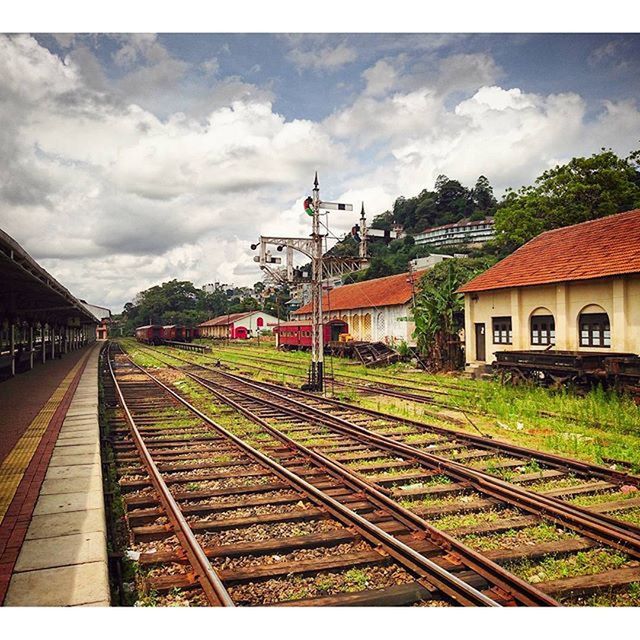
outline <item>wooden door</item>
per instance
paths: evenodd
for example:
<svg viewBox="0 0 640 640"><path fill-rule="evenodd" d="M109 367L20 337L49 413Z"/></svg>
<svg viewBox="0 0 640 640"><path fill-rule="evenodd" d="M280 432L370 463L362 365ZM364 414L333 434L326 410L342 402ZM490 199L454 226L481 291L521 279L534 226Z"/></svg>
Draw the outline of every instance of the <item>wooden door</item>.
<svg viewBox="0 0 640 640"><path fill-rule="evenodd" d="M481 361L486 361L486 347L485 340L486 336L485 325L484 323L475 323L475 331L476 353L476 360Z"/></svg>

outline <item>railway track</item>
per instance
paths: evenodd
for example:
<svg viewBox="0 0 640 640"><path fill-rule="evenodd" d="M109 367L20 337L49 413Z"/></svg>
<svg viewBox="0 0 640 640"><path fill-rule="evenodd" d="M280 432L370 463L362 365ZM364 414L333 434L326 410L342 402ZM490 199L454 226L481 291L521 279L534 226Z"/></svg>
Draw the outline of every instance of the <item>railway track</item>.
<svg viewBox="0 0 640 640"><path fill-rule="evenodd" d="M347 389L353 389L367 395L382 395L409 401L415 403L432 406L466 414L485 416L486 414L460 402L456 402L456 391L462 391L466 389L459 385L440 383L436 386L422 383L402 375L388 376L377 371L368 375L364 379L359 375L342 371L338 371L329 378L327 384ZM240 368L264 372L264 367L254 362L271 365L287 366L299 373L288 372L280 375L305 382L307 378L305 365L291 360L266 356L241 354L244 348L228 348L211 357L211 361L218 360ZM423 410L425 414L443 421L460 426L467 424L468 418L465 420L433 411ZM538 412L541 418L560 419L571 422L579 422L576 417L543 410ZM606 426L608 425L594 422L594 426ZM233 352L233 359L228 357L228 352ZM449 390L445 391L437 387L443 387ZM403 384L398 381L405 381L409 384Z"/></svg>
<svg viewBox="0 0 640 640"><path fill-rule="evenodd" d="M356 374L339 371L328 382L340 386L356 388L366 391L377 391L386 395L392 395L430 404L437 404L432 397L414 393L416 382L401 376L393 377L376 372L370 375L372 384L358 384L351 382L347 383L336 378L336 376L349 380L358 380L362 381L362 377ZM299 379L306 379L306 372L308 367L304 364L281 358L276 358L269 356L262 356L238 354L233 353L235 357L247 360L250 362L242 362L243 367L261 369L253 362L260 362L264 364L281 365L296 369L300 373L286 375ZM448 396L449 392L427 385L418 388L425 393ZM219 355L214 357L232 364L237 361ZM411 383L411 386L398 383L398 380L405 380ZM459 390L462 388L452 386L447 388ZM242 352L242 348L236 351Z"/></svg>
<svg viewBox="0 0 640 640"><path fill-rule="evenodd" d="M478 467L501 477L518 480L512 473L523 464L529 467L539 465L541 474L533 479L527 477L521 480L526 484L545 478L555 478L557 482L568 479L560 472L591 477L619 487L626 486L640 488L640 477L627 472L620 472L605 466L588 463L527 448L490 438L453 430L356 406L345 402L312 394L288 387L266 382L259 382L195 363L173 353L169 358L204 371L212 372L243 383L251 383L270 389L277 393L340 418L346 418L358 425L366 424L371 431L381 434L389 433L391 438L420 449L425 449L456 461L467 460L479 462ZM419 436L426 433L439 435L440 439L435 444L430 439L423 443L419 442ZM520 464L508 462L511 457L519 458ZM545 473L543 467L547 465L556 470ZM504 460L496 458L495 454L502 456Z"/></svg>
<svg viewBox="0 0 640 640"><path fill-rule="evenodd" d="M415 379L399 374L389 375L377 370L370 370L366 378L372 378L372 381L387 384L392 387L408 389L413 389L417 383ZM465 391L465 387L451 383L444 383L439 381L437 387L421 382L422 387L425 392L431 392L439 394L447 394L449 391L443 391L442 388L454 391ZM261 352L256 359L261 361L292 366L306 370L306 365L303 363L297 363L291 359L279 358L264 354ZM247 347L230 347L217 347L220 351L232 352L244 355L242 352ZM361 379L358 375L345 372L341 370L338 374L348 378L357 379ZM253 359L256 354L252 351L252 355L246 355L247 359ZM406 385L399 384L399 381L410 383Z"/></svg>
<svg viewBox="0 0 640 640"><path fill-rule="evenodd" d="M640 532L636 526L605 515L637 509L639 500L617 495L622 483L637 483L638 478L598 467L489 440L485 442L471 436L475 450L467 444L445 440L451 432L437 433L425 425L391 418L391 426L385 421L388 416L265 383L258 383L227 373L185 362L181 371L221 401L321 454L367 482L373 483L380 492L436 526L461 524L465 515L477 516L478 523L467 527L451 526L456 536L472 539L481 549L487 542L498 545L488 553L503 563L515 564L538 559L543 565L549 558L591 555L613 554L615 567L609 567L593 576L576 576L567 582L550 580L545 588L571 598L603 588L620 587L640 580L636 559L640 556ZM491 462L499 468L515 470L509 483L482 470L501 447L510 459ZM572 504L573 498L603 496L603 500L587 509ZM550 541L539 541L535 536L549 527L555 528ZM418 444L405 444L406 437L419 435L424 440ZM502 539L509 547L520 538L524 544L510 549L499 548ZM530 455L536 456L534 469Z"/></svg>
<svg viewBox="0 0 640 640"><path fill-rule="evenodd" d="M556 605L552 598L501 568L489 559L426 524L350 472L274 431L268 442L261 441L271 455L266 455L218 424L154 376L134 364L125 354L109 354L107 396L111 396L113 444L129 523L149 594L186 592L192 604L231 605L295 604L314 605L384 605L445 603L472 606L522 605L527 606Z"/></svg>

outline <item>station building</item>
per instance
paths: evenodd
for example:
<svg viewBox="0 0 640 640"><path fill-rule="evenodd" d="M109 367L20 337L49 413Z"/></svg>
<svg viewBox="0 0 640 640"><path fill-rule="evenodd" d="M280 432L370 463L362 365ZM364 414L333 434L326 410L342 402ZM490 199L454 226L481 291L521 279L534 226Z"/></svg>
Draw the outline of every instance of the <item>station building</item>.
<svg viewBox="0 0 640 640"><path fill-rule="evenodd" d="M250 311L223 315L206 321L198 325L200 336L204 338L225 339L246 339L256 335L260 332L270 329L269 325L274 325L278 323L278 318L261 311Z"/></svg>
<svg viewBox="0 0 640 640"><path fill-rule="evenodd" d="M108 338L111 321L111 311L107 308L97 305L90 304L83 300L81 301L84 305L96 318L99 322L96 327L96 340L105 340Z"/></svg>
<svg viewBox="0 0 640 640"><path fill-rule="evenodd" d="M415 329L415 325L412 319L412 305L415 286L426 270L404 273L338 287L323 295L323 316L325 320L340 319L348 324L350 334L355 340L391 343L403 341L410 345L415 345L412 335ZM296 320L311 320L311 303L300 308L292 314Z"/></svg>
<svg viewBox="0 0 640 640"><path fill-rule="evenodd" d="M42 267L9 235L0 230L0 376L12 376L18 371L32 369L35 362L43 362L55 358L95 340L98 318L79 300Z"/></svg>
<svg viewBox="0 0 640 640"><path fill-rule="evenodd" d="M640 354L640 208L571 226L544 232L459 289L465 299L465 324L466 362L472 369L495 361L495 351L516 350L600 351Z"/></svg>

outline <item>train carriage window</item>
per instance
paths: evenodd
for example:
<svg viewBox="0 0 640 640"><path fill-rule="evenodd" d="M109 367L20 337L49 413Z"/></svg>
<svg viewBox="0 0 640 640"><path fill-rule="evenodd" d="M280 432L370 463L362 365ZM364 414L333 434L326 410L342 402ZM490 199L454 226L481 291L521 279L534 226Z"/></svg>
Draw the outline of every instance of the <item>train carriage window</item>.
<svg viewBox="0 0 640 640"><path fill-rule="evenodd" d="M531 343L533 346L546 345L555 345L555 322L552 315L531 316Z"/></svg>
<svg viewBox="0 0 640 640"><path fill-rule="evenodd" d="M609 317L606 313L585 313L580 315L579 320L579 326L580 346L587 347L598 347L609 348L611 345L611 333Z"/></svg>
<svg viewBox="0 0 640 640"><path fill-rule="evenodd" d="M512 320L510 316L508 317L496 317L492 318L493 340L493 344L512 344Z"/></svg>

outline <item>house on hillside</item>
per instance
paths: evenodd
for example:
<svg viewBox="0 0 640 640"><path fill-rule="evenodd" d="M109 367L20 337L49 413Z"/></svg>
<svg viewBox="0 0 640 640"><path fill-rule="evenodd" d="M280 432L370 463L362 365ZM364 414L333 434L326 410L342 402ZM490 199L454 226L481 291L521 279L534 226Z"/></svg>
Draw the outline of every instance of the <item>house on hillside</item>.
<svg viewBox="0 0 640 640"><path fill-rule="evenodd" d="M509 256L458 289L465 296L466 363L474 367L495 361L495 351L550 349L573 351L602 351L640 354L640 209L542 233Z"/></svg>
<svg viewBox="0 0 640 640"><path fill-rule="evenodd" d="M480 246L491 240L495 237L494 220L491 216L481 220L475 221L464 219L458 222L429 228L414 236L416 245L429 245L435 247L440 247L461 245L470 246Z"/></svg>
<svg viewBox="0 0 640 640"><path fill-rule="evenodd" d="M261 311L250 311L238 313L227 314L208 320L198 325L200 336L204 338L221 338L244 339L257 335L259 331L267 330L269 325L277 324L278 320L276 317Z"/></svg>
<svg viewBox="0 0 640 640"><path fill-rule="evenodd" d="M341 319L349 325L349 333L357 340L390 342L404 341L411 345L416 344L412 337L415 326L412 320L412 303L415 285L426 270L405 273L338 287L325 294L323 298L323 315L325 319ZM292 314L296 320L306 320L311 318L311 304L306 304Z"/></svg>

